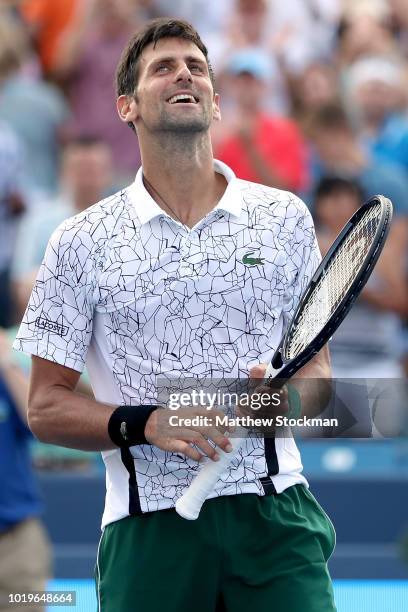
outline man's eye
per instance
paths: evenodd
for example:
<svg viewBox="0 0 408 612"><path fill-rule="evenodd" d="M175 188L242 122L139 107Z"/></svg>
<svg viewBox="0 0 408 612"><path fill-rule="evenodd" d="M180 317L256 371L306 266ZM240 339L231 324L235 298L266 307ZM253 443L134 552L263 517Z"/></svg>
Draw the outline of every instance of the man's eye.
<svg viewBox="0 0 408 612"><path fill-rule="evenodd" d="M201 73L203 72L203 67L201 65L193 64L194 65L190 65L190 70L195 71L197 71Z"/></svg>
<svg viewBox="0 0 408 612"><path fill-rule="evenodd" d="M156 70L158 72L164 72L168 70L169 70L169 66L165 65L159 65Z"/></svg>

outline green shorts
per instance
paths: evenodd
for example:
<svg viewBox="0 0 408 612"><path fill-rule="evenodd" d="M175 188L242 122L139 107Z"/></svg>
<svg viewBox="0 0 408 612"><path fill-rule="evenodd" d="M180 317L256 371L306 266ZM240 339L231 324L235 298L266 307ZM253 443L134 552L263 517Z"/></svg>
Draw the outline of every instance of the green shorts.
<svg viewBox="0 0 408 612"><path fill-rule="evenodd" d="M265 612L335 612L332 585L326 564L335 546L335 533L331 522L311 493L302 485L296 485L277 495L261 497L251 494L220 497L206 501L197 521L188 521L178 516L173 509L150 513L143 516L129 517L108 525L105 529L100 543L96 568L96 583L99 612Z"/></svg>

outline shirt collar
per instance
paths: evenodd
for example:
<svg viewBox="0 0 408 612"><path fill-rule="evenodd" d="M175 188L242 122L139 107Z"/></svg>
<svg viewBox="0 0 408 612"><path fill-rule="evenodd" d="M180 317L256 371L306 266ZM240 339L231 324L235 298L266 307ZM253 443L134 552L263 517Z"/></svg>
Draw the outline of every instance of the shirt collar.
<svg viewBox="0 0 408 612"><path fill-rule="evenodd" d="M131 199L141 224L144 224L161 215L168 216L166 212L157 204L145 187L143 180L143 170L141 166L136 175L135 180L130 186L129 190ZM226 190L214 210L221 210L236 216L240 215L242 206L240 189L238 188L237 179L233 171L225 164L214 159L214 170L224 176L228 183Z"/></svg>
<svg viewBox="0 0 408 612"><path fill-rule="evenodd" d="M235 175L235 174L231 168L219 160L214 160L214 167L215 171L221 174L226 178L228 185L222 197L215 208L215 210L222 210L229 213L234 216L239 217L242 209L242 196L241 189L238 184L238 180Z"/></svg>

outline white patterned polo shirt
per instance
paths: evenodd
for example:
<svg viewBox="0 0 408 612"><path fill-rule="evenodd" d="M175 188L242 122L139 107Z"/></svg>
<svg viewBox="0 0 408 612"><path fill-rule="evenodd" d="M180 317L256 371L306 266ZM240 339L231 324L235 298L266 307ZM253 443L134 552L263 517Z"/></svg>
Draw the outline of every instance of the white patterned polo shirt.
<svg viewBox="0 0 408 612"><path fill-rule="evenodd" d="M132 185L62 223L52 236L15 343L15 348L81 372L86 364L96 400L115 405L157 404L157 380L164 379L244 378L254 364L270 361L301 296L321 259L309 210L298 197L290 193L241 180L224 164L214 160L214 169L225 176L228 185L218 205L191 229L174 220L156 204L144 187L141 168ZM199 464L178 454L163 451L150 444L102 452L107 472L107 493L102 526L127 516L172 507L196 473ZM306 483L297 446L291 437L272 439L248 438L237 459L219 480L213 495L232 495L240 493L269 494L279 492L296 483Z"/></svg>

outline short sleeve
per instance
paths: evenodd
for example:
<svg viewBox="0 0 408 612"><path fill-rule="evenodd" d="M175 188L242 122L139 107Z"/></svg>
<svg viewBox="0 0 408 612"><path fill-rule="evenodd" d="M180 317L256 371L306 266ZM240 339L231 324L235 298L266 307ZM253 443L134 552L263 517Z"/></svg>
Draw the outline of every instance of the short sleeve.
<svg viewBox="0 0 408 612"><path fill-rule="evenodd" d="M300 213L293 229L290 257L292 269L294 270L292 280L288 286L285 295L283 311L284 317L284 333L287 327L294 314L302 296L321 261L321 254L317 242L313 220L309 211L304 203L297 197L293 195L293 202L300 208Z"/></svg>
<svg viewBox="0 0 408 612"><path fill-rule="evenodd" d="M22 322L13 346L17 350L41 357L81 372L84 368L88 347L91 339L95 289L96 285L91 245L86 243L90 235L65 222L54 233L50 240Z"/></svg>

